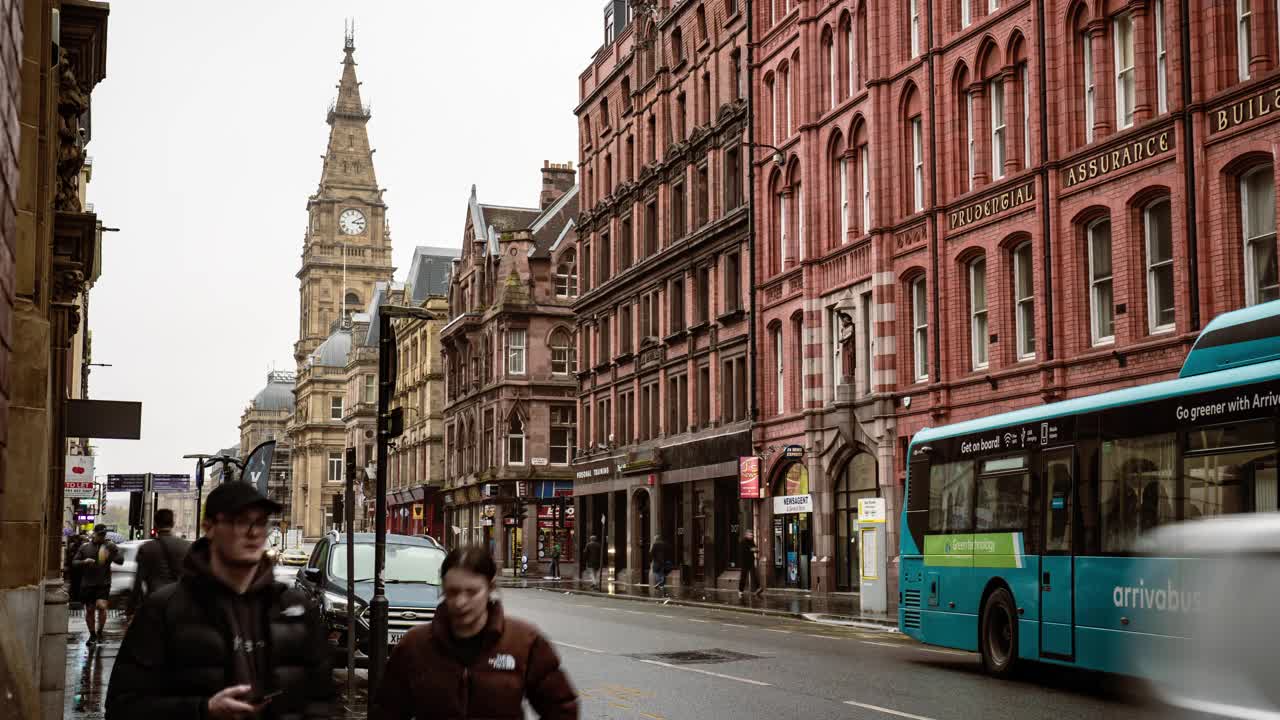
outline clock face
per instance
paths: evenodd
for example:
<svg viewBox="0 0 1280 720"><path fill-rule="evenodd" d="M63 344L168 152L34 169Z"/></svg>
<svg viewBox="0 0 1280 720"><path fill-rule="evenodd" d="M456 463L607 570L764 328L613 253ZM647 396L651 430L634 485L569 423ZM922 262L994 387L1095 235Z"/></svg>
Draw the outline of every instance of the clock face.
<svg viewBox="0 0 1280 720"><path fill-rule="evenodd" d="M366 227L366 219L361 211L354 209L347 209L340 214L339 221L339 226L343 233L350 235L357 235L363 233Z"/></svg>

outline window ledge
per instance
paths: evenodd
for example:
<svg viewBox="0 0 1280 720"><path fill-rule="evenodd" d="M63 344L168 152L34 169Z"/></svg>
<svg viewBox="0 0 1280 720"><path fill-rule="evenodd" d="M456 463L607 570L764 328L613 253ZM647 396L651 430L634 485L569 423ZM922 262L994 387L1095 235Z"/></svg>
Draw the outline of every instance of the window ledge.
<svg viewBox="0 0 1280 720"><path fill-rule="evenodd" d="M602 363L598 364L593 367L593 370L597 372L602 372L607 370L611 367L611 362L607 361Z"/></svg>
<svg viewBox="0 0 1280 720"><path fill-rule="evenodd" d="M689 327L688 331L690 335L695 335L702 334L710 328L710 320L703 320Z"/></svg>
<svg viewBox="0 0 1280 720"><path fill-rule="evenodd" d="M741 307L731 309L717 316L716 320L723 325L741 318L741 317L745 316L745 309Z"/></svg>
<svg viewBox="0 0 1280 720"><path fill-rule="evenodd" d="M668 344L671 344L684 338L687 331L682 329L663 337L663 341Z"/></svg>
<svg viewBox="0 0 1280 720"><path fill-rule="evenodd" d="M617 363L625 362L630 360L635 356L631 351L625 351L614 357L614 362Z"/></svg>

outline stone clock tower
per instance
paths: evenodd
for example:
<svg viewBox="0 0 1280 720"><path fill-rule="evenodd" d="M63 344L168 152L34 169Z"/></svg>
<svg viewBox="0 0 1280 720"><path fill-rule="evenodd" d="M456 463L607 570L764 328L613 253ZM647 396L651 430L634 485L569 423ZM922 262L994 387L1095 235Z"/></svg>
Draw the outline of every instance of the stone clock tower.
<svg viewBox="0 0 1280 720"><path fill-rule="evenodd" d="M372 114L361 101L354 57L354 38L351 29L345 35L343 68L336 98L328 110L329 139L317 192L308 199L308 222L300 272L300 326L294 354L300 369L310 354L335 330L335 320L366 308L378 282L391 282L393 274L390 233L386 221L386 207L376 180L366 124Z"/></svg>

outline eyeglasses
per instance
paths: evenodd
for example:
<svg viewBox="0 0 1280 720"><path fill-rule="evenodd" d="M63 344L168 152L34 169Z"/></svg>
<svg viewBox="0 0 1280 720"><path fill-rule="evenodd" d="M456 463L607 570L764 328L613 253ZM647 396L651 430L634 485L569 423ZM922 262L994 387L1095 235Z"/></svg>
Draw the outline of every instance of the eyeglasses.
<svg viewBox="0 0 1280 720"><path fill-rule="evenodd" d="M255 533L265 533L269 518L258 516L239 515L233 518L226 518L224 515L224 521L231 525L240 533L247 534L251 531Z"/></svg>

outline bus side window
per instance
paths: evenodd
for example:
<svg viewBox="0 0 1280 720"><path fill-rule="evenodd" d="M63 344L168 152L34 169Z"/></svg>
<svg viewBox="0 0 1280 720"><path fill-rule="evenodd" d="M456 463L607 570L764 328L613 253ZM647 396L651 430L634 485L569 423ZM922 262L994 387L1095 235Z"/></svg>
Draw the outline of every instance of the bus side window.
<svg viewBox="0 0 1280 720"><path fill-rule="evenodd" d="M1046 463L1046 504L1045 508L1046 522L1045 552L1067 552L1071 550L1072 517L1071 506L1072 502L1071 493L1072 484L1069 454L1066 458L1056 458Z"/></svg>

